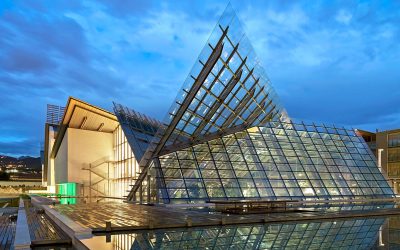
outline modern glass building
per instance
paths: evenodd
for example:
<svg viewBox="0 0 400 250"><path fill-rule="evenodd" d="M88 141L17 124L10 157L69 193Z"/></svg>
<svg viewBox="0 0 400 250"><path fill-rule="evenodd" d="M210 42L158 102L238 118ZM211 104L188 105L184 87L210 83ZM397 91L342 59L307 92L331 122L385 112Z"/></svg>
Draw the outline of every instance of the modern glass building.
<svg viewBox="0 0 400 250"><path fill-rule="evenodd" d="M216 200L269 199L305 200L390 198L393 194L386 180L377 168L375 158L362 138L352 130L332 126L298 123L293 123L279 103L278 98L270 82L241 26L239 21L232 8L228 6L211 35L166 117L156 133L152 133L149 145L142 157L138 157L141 173L127 198L132 201L152 201L154 192L163 203L198 203Z"/></svg>
<svg viewBox="0 0 400 250"><path fill-rule="evenodd" d="M191 203L201 203L224 200L357 200L393 198L393 192L377 166L375 158L363 139L351 129L292 121L282 106L241 25L232 8L228 6L212 33L163 121L157 121L114 102L114 114L75 100L84 111L79 112L68 102L61 124L61 137L70 130L67 143L74 143L74 134L79 135L79 139L90 137L93 142L83 150L88 150L99 145L97 140L108 141L106 145L86 153L87 162L79 162L90 176L82 184L87 193L96 191L96 195L124 197L130 202ZM68 165L68 176L74 171L74 179L62 177L65 182L81 182L74 170L79 155L83 151L74 152L74 147L63 147L64 138L56 138L56 149L51 150L57 170L62 171L64 158L76 155L75 160ZM90 134L76 129L88 129Z"/></svg>

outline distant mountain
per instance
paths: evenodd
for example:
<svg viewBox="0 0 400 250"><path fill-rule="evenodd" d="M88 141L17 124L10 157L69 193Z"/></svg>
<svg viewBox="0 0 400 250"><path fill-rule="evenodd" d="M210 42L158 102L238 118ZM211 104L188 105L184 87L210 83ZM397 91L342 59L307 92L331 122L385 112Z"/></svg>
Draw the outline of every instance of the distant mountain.
<svg viewBox="0 0 400 250"><path fill-rule="evenodd" d="M18 158L8 156L0 155L0 167L2 167L8 165L23 165L25 169L32 169L37 171L41 171L42 166L41 165L41 161L40 157L23 156Z"/></svg>

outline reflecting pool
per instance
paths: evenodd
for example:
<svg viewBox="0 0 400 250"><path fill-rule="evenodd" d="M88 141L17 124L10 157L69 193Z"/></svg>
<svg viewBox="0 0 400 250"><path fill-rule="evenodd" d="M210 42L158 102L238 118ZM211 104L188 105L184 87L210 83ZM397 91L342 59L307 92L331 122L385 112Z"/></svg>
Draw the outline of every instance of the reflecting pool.
<svg viewBox="0 0 400 250"><path fill-rule="evenodd" d="M97 246L102 246L108 249L400 249L400 216L393 217L355 218L351 219L301 222L291 223L286 223L235 225L159 230L137 231L133 233L125 233L106 235L99 235L89 240L95 242Z"/></svg>

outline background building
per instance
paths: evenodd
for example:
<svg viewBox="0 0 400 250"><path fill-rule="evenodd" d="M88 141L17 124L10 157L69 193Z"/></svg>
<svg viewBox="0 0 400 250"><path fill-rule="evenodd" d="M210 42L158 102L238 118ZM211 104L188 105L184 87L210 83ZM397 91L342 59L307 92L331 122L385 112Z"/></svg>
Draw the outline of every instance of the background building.
<svg viewBox="0 0 400 250"><path fill-rule="evenodd" d="M390 184L393 188L396 194L398 194L400 190L400 129L395 129L393 130L381 131L377 131L376 133L360 130L358 130L359 134L364 138L369 146L376 156L378 160L380 159L381 166L382 170L387 176Z"/></svg>

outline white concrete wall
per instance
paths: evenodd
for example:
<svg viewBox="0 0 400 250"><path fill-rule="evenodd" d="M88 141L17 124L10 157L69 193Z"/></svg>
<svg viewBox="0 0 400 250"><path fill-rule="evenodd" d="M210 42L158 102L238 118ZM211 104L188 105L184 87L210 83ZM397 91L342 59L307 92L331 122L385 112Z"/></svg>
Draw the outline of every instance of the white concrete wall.
<svg viewBox="0 0 400 250"><path fill-rule="evenodd" d="M100 181L94 188L105 194L108 192L108 187L113 186L106 181L101 181L103 177L108 177L108 166L106 162L97 166L93 165L94 162L101 163L106 159L113 160L113 134L101 132L77 129L72 128L68 128L55 159L55 183L73 182L78 183L78 195L88 196L90 194L93 196L102 194L92 190L90 192L88 186L92 183ZM110 177L112 177L113 166L110 163ZM87 170L90 166L92 164L93 173L91 173Z"/></svg>
<svg viewBox="0 0 400 250"><path fill-rule="evenodd" d="M104 163L98 166L92 165L93 171L91 174L88 170L83 170L83 168L89 168L95 161L99 164L108 159L112 160L113 154L113 135L109 133L68 128L68 141L70 142L68 145L68 182L75 182L87 187L92 183L99 182L94 188L105 194L108 192L108 181L100 181L104 177L108 177L108 167L106 163ZM93 189L90 193L89 188L82 189L81 187L80 195L103 195L101 194L97 194ZM110 170L113 168L110 165Z"/></svg>
<svg viewBox="0 0 400 250"><path fill-rule="evenodd" d="M54 160L51 164L50 162L50 169L52 170L54 169L54 181L55 183L50 184L53 185L60 183L63 183L68 181L68 136L68 129L65 134L56 156ZM53 162L54 167L52 165Z"/></svg>

